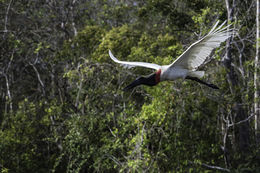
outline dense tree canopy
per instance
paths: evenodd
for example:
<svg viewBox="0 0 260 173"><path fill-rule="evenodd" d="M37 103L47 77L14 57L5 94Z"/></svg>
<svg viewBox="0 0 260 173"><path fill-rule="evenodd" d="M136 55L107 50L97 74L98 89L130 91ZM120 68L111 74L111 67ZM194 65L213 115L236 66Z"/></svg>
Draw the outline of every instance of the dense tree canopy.
<svg viewBox="0 0 260 173"><path fill-rule="evenodd" d="M0 26L0 166L0 172L181 172L260 172L259 122L254 120L258 110L254 105L260 100L253 97L259 89L254 76L259 70L259 66L254 64L256 53L256 1L228 0L223 1L209 0L149 0L145 1L127 0L123 1L113 0L66 0L62 1L52 0L24 1L0 0L1 17ZM109 49L121 60L150 62L162 65L169 64L175 59L191 44L206 34L217 20L223 21L227 20L238 31L229 40L214 51L201 68L206 71L205 80L218 85L221 90L215 90L191 81L179 80L172 82L163 82L154 87L140 86L129 92L123 92L122 89L138 76L150 74L152 70L141 68L126 69L112 61L107 53Z"/></svg>

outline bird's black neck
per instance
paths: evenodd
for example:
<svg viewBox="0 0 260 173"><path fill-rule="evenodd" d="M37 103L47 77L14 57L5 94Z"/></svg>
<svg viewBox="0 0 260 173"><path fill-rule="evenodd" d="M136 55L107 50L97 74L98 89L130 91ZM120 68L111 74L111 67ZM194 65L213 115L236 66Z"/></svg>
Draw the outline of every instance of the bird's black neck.
<svg viewBox="0 0 260 173"><path fill-rule="evenodd" d="M125 86L124 91L129 90L139 85L143 85L152 86L156 85L158 82L156 80L156 74L154 73L146 77L140 77L136 79L136 80L126 87Z"/></svg>

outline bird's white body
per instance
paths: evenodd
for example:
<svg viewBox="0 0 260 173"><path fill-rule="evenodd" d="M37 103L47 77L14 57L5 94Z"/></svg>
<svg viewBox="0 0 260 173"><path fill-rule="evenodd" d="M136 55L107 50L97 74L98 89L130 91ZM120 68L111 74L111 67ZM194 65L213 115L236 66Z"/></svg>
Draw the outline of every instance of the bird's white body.
<svg viewBox="0 0 260 173"><path fill-rule="evenodd" d="M160 77L161 81L170 80L175 80L181 78L181 79L185 79L187 76L196 77L200 78L204 76L204 71L195 71L189 70L180 66L176 66L176 67L169 68L169 65L163 65L165 66L161 66L161 72Z"/></svg>
<svg viewBox="0 0 260 173"><path fill-rule="evenodd" d="M189 71L189 70L179 67L169 68L169 65L164 65L166 66L162 66L161 71L160 77L160 81L170 80L174 80L179 78L183 78L183 79L188 75Z"/></svg>
<svg viewBox="0 0 260 173"><path fill-rule="evenodd" d="M159 81L172 80L176 79L181 78L185 79L187 76L192 77L200 78L204 76L204 71L197 71L197 68L202 65L205 60L209 56L213 49L217 48L221 43L231 36L234 30L229 28L230 25L223 27L225 22L218 26L219 20L216 23L207 35L201 39L194 43L175 60L172 64L168 65L164 65L162 66L155 64L143 62L135 62L121 61L114 57L110 50L109 51L110 58L114 61L130 68L133 67L138 66L155 69L158 73L160 77Z"/></svg>

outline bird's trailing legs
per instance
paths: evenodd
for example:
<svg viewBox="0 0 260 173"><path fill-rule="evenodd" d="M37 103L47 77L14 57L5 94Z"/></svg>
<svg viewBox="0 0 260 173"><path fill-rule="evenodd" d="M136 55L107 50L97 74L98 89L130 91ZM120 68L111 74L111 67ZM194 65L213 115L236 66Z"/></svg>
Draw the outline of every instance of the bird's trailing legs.
<svg viewBox="0 0 260 173"><path fill-rule="evenodd" d="M205 85L214 89L219 89L216 85L207 83L203 81L196 77L187 76L185 79L189 79L200 83Z"/></svg>

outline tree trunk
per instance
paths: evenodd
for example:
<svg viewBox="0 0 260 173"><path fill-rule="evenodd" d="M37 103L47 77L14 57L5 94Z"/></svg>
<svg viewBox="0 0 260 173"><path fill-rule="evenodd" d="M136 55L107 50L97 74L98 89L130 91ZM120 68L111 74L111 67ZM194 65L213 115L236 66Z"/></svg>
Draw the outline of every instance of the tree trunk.
<svg viewBox="0 0 260 173"><path fill-rule="evenodd" d="M232 49L231 42L233 38L232 39L232 35L227 41L226 46L226 54L223 58L224 67L226 68L227 74L227 80L229 84L230 88L230 91L234 98L234 103L232 107L232 113L230 118L228 118L234 122L230 123L235 123L243 120L247 118L246 112L244 109L242 102L242 98L241 93L239 89L240 88L242 87L239 81L238 74L235 73L234 67L232 67L233 58L232 55ZM242 151L248 151L250 142L249 139L249 123L247 122L235 126L234 125L235 134L236 135L232 137L235 139L235 148L242 153L247 153ZM236 7L238 2L235 0L225 0L228 14L228 23L232 23L236 15L235 13Z"/></svg>
<svg viewBox="0 0 260 173"><path fill-rule="evenodd" d="M257 141L259 144L260 140L260 136L259 131L260 125L259 108L259 101L258 96L259 98L258 83L258 71L259 51L259 0L257 0L256 3L256 52L255 63L254 80L254 105L255 123L255 129Z"/></svg>

